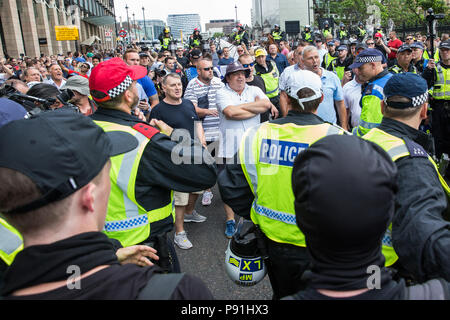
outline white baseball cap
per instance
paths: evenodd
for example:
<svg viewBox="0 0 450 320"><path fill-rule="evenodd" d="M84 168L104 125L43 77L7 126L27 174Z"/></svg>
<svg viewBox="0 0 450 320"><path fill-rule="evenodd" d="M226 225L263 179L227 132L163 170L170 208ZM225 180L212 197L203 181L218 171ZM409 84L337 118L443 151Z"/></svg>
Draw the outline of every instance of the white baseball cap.
<svg viewBox="0 0 450 320"><path fill-rule="evenodd" d="M286 89L286 93L291 97L297 100L303 108L303 102L307 102L315 100L321 98L323 93L322 90L322 82L320 77L316 74L310 71L306 70L299 70L291 74L291 75L288 79ZM298 93L300 90L305 88L308 88L314 91L314 95L306 98L299 98Z"/></svg>

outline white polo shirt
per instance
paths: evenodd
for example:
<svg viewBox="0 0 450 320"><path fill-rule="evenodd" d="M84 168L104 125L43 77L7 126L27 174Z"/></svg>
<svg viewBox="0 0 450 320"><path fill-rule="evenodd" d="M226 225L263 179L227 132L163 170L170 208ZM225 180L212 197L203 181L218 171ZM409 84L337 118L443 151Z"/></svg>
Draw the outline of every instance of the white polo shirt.
<svg viewBox="0 0 450 320"><path fill-rule="evenodd" d="M344 98L345 103L346 107L350 112L351 118L351 126L354 128L358 127L361 113L360 99L362 94L361 91L361 84L357 83L355 79L345 84L343 88Z"/></svg>
<svg viewBox="0 0 450 320"><path fill-rule="evenodd" d="M217 155L222 158L232 158L237 152L244 133L247 130L252 127L260 124L260 115L258 114L251 118L243 120L235 120L227 119L223 112L224 109L228 106L236 106L242 104L254 102L256 97L263 99L268 99L264 92L259 87L245 85L244 91L240 95L230 88L227 83L225 86L217 91L216 98L216 105L219 112L219 124L220 136L219 149Z"/></svg>

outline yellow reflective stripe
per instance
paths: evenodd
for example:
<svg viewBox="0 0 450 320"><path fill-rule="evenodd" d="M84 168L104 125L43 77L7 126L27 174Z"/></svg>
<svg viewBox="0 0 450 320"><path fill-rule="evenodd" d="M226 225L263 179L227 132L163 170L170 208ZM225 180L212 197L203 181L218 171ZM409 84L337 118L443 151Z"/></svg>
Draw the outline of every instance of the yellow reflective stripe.
<svg viewBox="0 0 450 320"><path fill-rule="evenodd" d="M12 263L17 253L23 249L23 242L22 238L17 230L16 230L11 226L4 220L0 218L0 257L8 266Z"/></svg>
<svg viewBox="0 0 450 320"><path fill-rule="evenodd" d="M257 172L255 164L256 164L256 159L253 152L254 152L253 146L256 133L262 124L261 124L247 130L242 140L240 147L239 154L239 158L243 172L256 199L257 195L256 194L258 182Z"/></svg>

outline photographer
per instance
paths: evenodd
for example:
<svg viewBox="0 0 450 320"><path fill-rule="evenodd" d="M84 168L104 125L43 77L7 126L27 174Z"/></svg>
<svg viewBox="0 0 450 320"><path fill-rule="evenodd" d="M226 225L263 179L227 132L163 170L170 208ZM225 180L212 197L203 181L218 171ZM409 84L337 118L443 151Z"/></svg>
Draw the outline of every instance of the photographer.
<svg viewBox="0 0 450 320"><path fill-rule="evenodd" d="M65 85L61 89L66 91L67 97L69 98L69 102L78 107L79 111L83 114L87 116L93 114L97 108L95 104L89 97L90 94L89 89L89 81L85 78L81 76L75 75L68 79Z"/></svg>

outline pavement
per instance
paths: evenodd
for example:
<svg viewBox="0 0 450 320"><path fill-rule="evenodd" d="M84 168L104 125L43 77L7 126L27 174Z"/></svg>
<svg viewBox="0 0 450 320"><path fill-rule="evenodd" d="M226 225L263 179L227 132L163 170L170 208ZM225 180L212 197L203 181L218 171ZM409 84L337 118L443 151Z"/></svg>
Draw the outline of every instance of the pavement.
<svg viewBox="0 0 450 320"><path fill-rule="evenodd" d="M180 263L182 272L194 275L202 279L217 300L271 300L272 296L272 289L267 275L261 282L253 286L249 287L240 286L234 283L227 275L225 269L225 252L229 241L224 234L225 230L225 213L217 184L212 190L214 196L210 206L203 206L201 203L201 196L197 199L196 208L198 213L207 217L206 221L202 223L185 223L184 226L188 238L194 246L188 250L182 250L175 246ZM173 241L173 232L169 234ZM239 221L239 216L236 216L235 220Z"/></svg>

